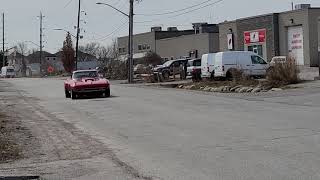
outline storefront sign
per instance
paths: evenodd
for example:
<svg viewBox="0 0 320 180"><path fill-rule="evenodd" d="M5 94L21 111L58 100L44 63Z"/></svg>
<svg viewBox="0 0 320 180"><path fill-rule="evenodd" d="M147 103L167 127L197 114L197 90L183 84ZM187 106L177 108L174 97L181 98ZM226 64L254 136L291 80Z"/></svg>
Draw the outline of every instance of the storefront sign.
<svg viewBox="0 0 320 180"><path fill-rule="evenodd" d="M296 61L298 65L303 65L305 64L304 59L304 40L303 27L301 26L295 26L291 27L288 27L288 55L294 58Z"/></svg>
<svg viewBox="0 0 320 180"><path fill-rule="evenodd" d="M233 34L229 33L231 34L227 34L228 48L228 50L233 50L234 49L233 40Z"/></svg>
<svg viewBox="0 0 320 180"><path fill-rule="evenodd" d="M250 31L244 32L244 40L245 44L258 43L264 43L266 40L266 31L265 29L261 29L261 30Z"/></svg>

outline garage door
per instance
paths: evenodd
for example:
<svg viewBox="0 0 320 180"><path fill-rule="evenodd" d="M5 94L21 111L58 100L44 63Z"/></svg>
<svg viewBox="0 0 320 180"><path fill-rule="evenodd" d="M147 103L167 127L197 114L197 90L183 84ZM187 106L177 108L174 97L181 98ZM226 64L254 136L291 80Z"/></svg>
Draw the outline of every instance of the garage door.
<svg viewBox="0 0 320 180"><path fill-rule="evenodd" d="M288 30L288 44L289 56L294 57L298 65L304 65L304 55L303 36L303 30L302 26L298 26L294 27L289 27Z"/></svg>

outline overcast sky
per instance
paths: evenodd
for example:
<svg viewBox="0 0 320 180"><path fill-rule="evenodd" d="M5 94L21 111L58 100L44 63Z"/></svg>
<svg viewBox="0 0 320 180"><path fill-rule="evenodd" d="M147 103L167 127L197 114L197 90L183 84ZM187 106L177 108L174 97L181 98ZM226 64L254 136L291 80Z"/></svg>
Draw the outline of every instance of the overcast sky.
<svg viewBox="0 0 320 180"><path fill-rule="evenodd" d="M5 12L5 20L6 48L10 48L19 42L26 41L32 41L39 44L39 21L38 17L41 10L44 15L44 30L45 50L53 53L61 48L66 33L59 31L54 31L55 28L63 28L75 34L77 30L73 29L76 24L77 6L77 0L0 0L0 13ZM192 10L192 9L173 14L158 16L147 16L135 15L135 23L134 32L137 33L149 31L151 26L161 26L166 29L169 26L176 26L180 29L188 29L192 27L190 23L199 22L218 23L227 20L229 20L274 12L278 12L290 10L292 0L225 0L217 4L182 15L178 15L184 12ZM121 14L105 6L98 5L94 4L99 1L109 3L126 12L128 11L128 0L82 0L82 10L86 13L82 13L82 21L81 26L83 29L82 34L84 37L80 43L82 44L90 42L98 42L104 45L110 44L113 39L119 36L123 36L128 34L128 30L127 18ZM181 9L206 1L207 0L143 0L135 5L135 14L146 14L163 13ZM294 0L294 3L311 3L313 7L320 7L320 0ZM37 49L36 45L28 42L28 49ZM209 4L218 0L213 0L205 4Z"/></svg>

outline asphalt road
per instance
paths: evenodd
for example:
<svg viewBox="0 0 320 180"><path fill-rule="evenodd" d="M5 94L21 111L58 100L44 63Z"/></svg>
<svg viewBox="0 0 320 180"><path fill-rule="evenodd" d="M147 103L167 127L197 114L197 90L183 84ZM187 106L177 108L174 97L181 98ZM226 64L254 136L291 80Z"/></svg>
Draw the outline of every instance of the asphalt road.
<svg viewBox="0 0 320 180"><path fill-rule="evenodd" d="M257 180L311 180L320 179L320 87L313 87L308 90L298 90L277 95L257 96L210 95L196 92L170 89L136 87L118 84L112 85L111 98L103 99L88 99L72 100L64 98L63 81L55 79L11 79L5 81L12 84L15 89L21 90L21 94L26 98L34 98L39 108L58 119L71 124L93 139L102 143L120 160L133 170L145 176L141 179L207 180ZM99 172L84 174L75 178L92 179L98 178L109 179L109 174L102 171L108 171L108 167L99 169ZM71 142L70 146L74 146L78 142ZM95 166L91 164L85 166Z"/></svg>

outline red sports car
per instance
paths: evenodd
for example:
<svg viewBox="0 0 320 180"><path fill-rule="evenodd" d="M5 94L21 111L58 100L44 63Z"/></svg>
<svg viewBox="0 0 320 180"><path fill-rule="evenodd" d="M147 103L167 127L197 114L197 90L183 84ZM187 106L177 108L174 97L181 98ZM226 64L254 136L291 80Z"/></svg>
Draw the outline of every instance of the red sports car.
<svg viewBox="0 0 320 180"><path fill-rule="evenodd" d="M74 71L72 75L71 79L66 80L64 84L65 92L65 97L68 98L75 99L82 95L102 95L105 97L110 97L110 84L108 80L100 77L97 70L81 70L77 71Z"/></svg>

